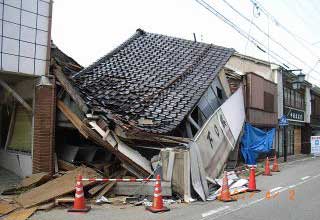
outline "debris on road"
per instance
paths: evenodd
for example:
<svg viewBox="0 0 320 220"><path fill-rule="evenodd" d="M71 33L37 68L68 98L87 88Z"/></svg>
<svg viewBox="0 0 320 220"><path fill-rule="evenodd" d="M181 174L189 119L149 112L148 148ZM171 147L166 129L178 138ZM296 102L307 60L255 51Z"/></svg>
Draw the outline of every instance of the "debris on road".
<svg viewBox="0 0 320 220"><path fill-rule="evenodd" d="M21 183L16 186L16 187L8 189L3 192L2 191L2 195L12 195L19 194L32 188L40 185L50 180L51 178L51 177L48 173L44 172L40 173L38 173L28 176L21 181Z"/></svg>
<svg viewBox="0 0 320 220"><path fill-rule="evenodd" d="M37 209L37 207L34 207L26 209L21 209L14 211L5 217L3 220L25 220L29 218Z"/></svg>
<svg viewBox="0 0 320 220"><path fill-rule="evenodd" d="M9 213L20 207L19 205L5 200L0 200L0 217Z"/></svg>
<svg viewBox="0 0 320 220"><path fill-rule="evenodd" d="M32 189L18 196L15 200L25 208L27 208L45 202L49 201L58 197L69 193L74 192L75 188L74 188L76 176L80 173L90 178L97 178L101 177L97 172L90 168L82 166L72 171L68 172L64 175L46 183L38 187ZM83 186L91 185L93 182L86 182Z"/></svg>
<svg viewBox="0 0 320 220"><path fill-rule="evenodd" d="M95 203L99 205L102 204L106 203L110 204L111 202L108 200L109 199L104 196L101 196L100 198L95 201Z"/></svg>

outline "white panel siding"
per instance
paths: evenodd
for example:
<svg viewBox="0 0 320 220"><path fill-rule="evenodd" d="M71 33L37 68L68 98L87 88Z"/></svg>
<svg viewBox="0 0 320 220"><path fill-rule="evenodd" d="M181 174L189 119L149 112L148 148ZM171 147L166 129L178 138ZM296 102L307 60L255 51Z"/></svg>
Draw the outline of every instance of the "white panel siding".
<svg viewBox="0 0 320 220"><path fill-rule="evenodd" d="M21 38L28 42L35 43L36 35L36 31L35 29L23 26L21 28Z"/></svg>
<svg viewBox="0 0 320 220"><path fill-rule="evenodd" d="M19 72L34 75L45 75L46 71L46 62L50 59L47 55L48 39L49 25L50 5L50 0L0 0L0 45L3 45L0 48L0 70L7 71Z"/></svg>
<svg viewBox="0 0 320 220"><path fill-rule="evenodd" d="M3 14L4 20L11 22L13 22L17 24L20 24L20 10L16 8L6 5L4 5L4 10Z"/></svg>
<svg viewBox="0 0 320 220"><path fill-rule="evenodd" d="M36 13L37 11L37 0L22 0L22 9Z"/></svg>
<svg viewBox="0 0 320 220"><path fill-rule="evenodd" d="M20 57L19 67L19 71L22 72L26 72L24 73L32 72L33 74L34 70L34 59L27 58L23 57Z"/></svg>
<svg viewBox="0 0 320 220"><path fill-rule="evenodd" d="M18 25L7 22L4 21L3 24L3 36L16 39L19 39L20 29L20 25Z"/></svg>
<svg viewBox="0 0 320 220"><path fill-rule="evenodd" d="M20 55L24 57L34 58L35 54L35 48L34 44L25 42L20 42Z"/></svg>
<svg viewBox="0 0 320 220"><path fill-rule="evenodd" d="M46 61L39 60L35 60L35 74L38 75L43 75L40 73L45 72L46 66Z"/></svg>
<svg viewBox="0 0 320 220"><path fill-rule="evenodd" d="M2 54L2 68L8 71L17 72L18 72L18 56L10 55L6 54Z"/></svg>

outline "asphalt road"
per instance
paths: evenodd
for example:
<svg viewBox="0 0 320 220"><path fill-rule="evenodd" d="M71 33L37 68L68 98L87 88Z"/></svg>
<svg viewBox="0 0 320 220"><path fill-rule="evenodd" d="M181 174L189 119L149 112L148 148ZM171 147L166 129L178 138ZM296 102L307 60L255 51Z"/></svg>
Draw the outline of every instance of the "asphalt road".
<svg viewBox="0 0 320 220"><path fill-rule="evenodd" d="M236 202L229 203L225 203L217 201L209 202L197 202L190 205L183 204L171 205L171 211L166 213L159 214L155 214L145 211L143 207L129 207L105 205L103 206L94 206L92 210L87 214L67 213L65 209L55 209L48 212L39 212L32 216L30 220L37 220L70 219L79 220L84 219L89 220L93 219L128 220L156 219L193 220L211 220L215 219L222 220L252 220L267 220L272 219L291 220L298 219L311 220L320 219L320 196L319 192L320 182L320 158L307 158L299 161L289 162L281 167L281 173L276 173L272 176L261 176L257 177L257 188L263 190L259 193L252 194L248 193L242 194Z"/></svg>

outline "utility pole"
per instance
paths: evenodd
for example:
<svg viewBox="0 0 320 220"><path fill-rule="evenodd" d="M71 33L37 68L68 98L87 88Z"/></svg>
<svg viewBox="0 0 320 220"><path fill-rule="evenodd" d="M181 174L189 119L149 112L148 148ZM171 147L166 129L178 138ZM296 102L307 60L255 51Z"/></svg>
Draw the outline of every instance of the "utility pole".
<svg viewBox="0 0 320 220"><path fill-rule="evenodd" d="M286 135L286 126L280 126L282 127L283 141L283 146L284 162L288 161L287 160L287 152ZM283 103L283 115L285 115L285 81L284 72L282 68L281 70L282 81Z"/></svg>

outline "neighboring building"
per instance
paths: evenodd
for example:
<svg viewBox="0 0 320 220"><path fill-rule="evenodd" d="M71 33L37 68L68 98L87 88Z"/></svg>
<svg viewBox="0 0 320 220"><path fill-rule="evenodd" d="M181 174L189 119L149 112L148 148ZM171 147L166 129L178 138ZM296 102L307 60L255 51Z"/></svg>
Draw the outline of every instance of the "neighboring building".
<svg viewBox="0 0 320 220"><path fill-rule="evenodd" d="M310 124L312 128L312 135L316 136L320 136L320 88L318 87L313 87L311 90L311 120Z"/></svg>
<svg viewBox="0 0 320 220"><path fill-rule="evenodd" d="M240 86L240 83L244 83L245 93L246 121L254 126L264 130L268 130L272 128L277 128L278 121L277 116L278 112L277 101L277 86L274 73L272 72L270 63L256 58L236 53L230 58L230 59L226 65L225 70L231 90L233 91ZM273 144L276 145L276 139Z"/></svg>
<svg viewBox="0 0 320 220"><path fill-rule="evenodd" d="M277 74L278 84L278 118L279 120L283 114L288 119L289 125L287 126L278 133L278 139L279 143L277 146L277 151L281 157L284 155L284 145L288 146L287 147L287 155L291 155L303 153L308 153L308 148L310 148L310 143L311 129L310 125L311 105L311 96L310 92L311 84L306 81L303 81L300 86L300 88L294 88L294 82L298 80L298 76L291 71L278 66L274 66L273 71ZM283 132L285 132L285 136L283 140Z"/></svg>
<svg viewBox="0 0 320 220"><path fill-rule="evenodd" d="M301 153L308 154L311 152L310 136L320 136L320 88L315 86L310 89L311 110L310 120L310 124L306 123L302 130L301 129L302 136L301 139L302 137Z"/></svg>
<svg viewBox="0 0 320 220"><path fill-rule="evenodd" d="M0 47L0 145L0 166L11 170L20 176L24 176L43 171L49 172L53 172L54 121L55 110L55 84L49 76L50 54L50 44L52 0L26 0L20 1L4 0L0 2L1 28Z"/></svg>
<svg viewBox="0 0 320 220"><path fill-rule="evenodd" d="M278 123L277 116L277 84L271 81L265 79L261 76L250 72L245 74L246 82L246 109L247 121L254 126L259 128L263 130L268 130L272 128L276 128Z"/></svg>

